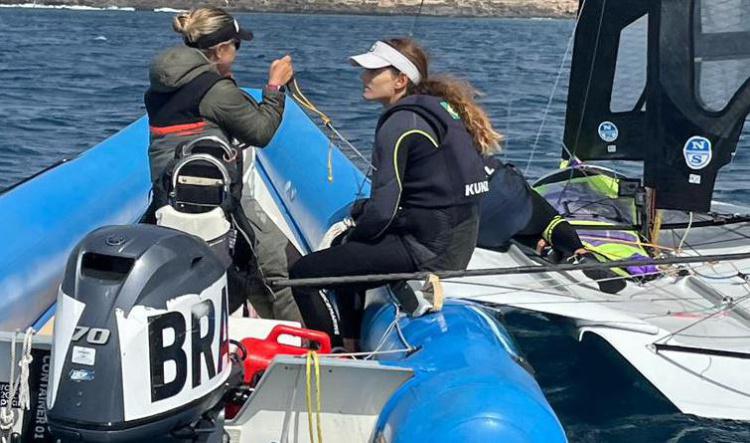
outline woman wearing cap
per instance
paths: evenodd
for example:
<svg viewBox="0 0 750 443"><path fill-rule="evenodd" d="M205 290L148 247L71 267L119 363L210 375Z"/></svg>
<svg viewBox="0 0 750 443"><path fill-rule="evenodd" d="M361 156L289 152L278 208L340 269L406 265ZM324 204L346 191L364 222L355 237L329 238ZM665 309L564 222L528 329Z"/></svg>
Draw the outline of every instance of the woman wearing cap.
<svg viewBox="0 0 750 443"><path fill-rule="evenodd" d="M232 67L242 42L252 40L252 33L242 28L232 16L220 8L206 7L179 14L173 19L173 29L183 37L184 44L167 50L156 57L150 68L150 88L144 96L150 124L149 162L154 192L152 206L144 219L153 222L153 211L166 203L166 192L161 184L161 179L178 146L202 136L216 136L229 143L234 139L243 144L262 147L268 144L281 123L285 98L283 88L293 75L292 61L289 55L272 62L261 102L257 102L238 87L233 80ZM252 248L256 253L260 269L265 276L286 277L288 268L285 254L286 238L262 211L257 201L243 199L242 206L252 226L255 239ZM255 309L263 316L299 321L299 313L289 289L283 289L272 293L267 285L261 285L265 293L263 297L251 300Z"/></svg>
<svg viewBox="0 0 750 443"><path fill-rule="evenodd" d="M488 191L487 174L484 169L483 157L497 150L501 135L493 129L490 120L474 99L477 93L468 83L447 77L429 75L427 55L413 40L402 38L375 42L368 53L352 57L350 62L365 69L362 74L364 100L380 102L385 107L377 125L372 160L374 168L370 198L355 205L351 214L356 224L344 244L310 254L299 260L289 272L292 278L407 272L422 270L465 270L476 244L479 216L478 204L480 196ZM361 292L367 285L335 288L340 317L339 325L325 299L312 291L294 290L306 326L336 335L340 328L347 349L356 348L362 304Z"/></svg>

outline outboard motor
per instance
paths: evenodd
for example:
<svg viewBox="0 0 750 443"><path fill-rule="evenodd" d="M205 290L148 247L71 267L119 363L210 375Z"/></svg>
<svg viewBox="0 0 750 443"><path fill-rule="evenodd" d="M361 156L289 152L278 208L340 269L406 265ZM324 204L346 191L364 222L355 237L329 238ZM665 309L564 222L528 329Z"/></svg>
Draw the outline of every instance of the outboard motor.
<svg viewBox="0 0 750 443"><path fill-rule="evenodd" d="M229 388L241 382L241 365L233 365L229 355L227 283L225 267L205 243L196 237L174 230L152 225L106 226L92 232L77 245L69 259L57 301L52 358L52 378L48 399L48 419L52 433L64 441L173 441L185 438L194 441L207 441L205 435L217 435L200 426L214 420L222 407L221 401Z"/></svg>

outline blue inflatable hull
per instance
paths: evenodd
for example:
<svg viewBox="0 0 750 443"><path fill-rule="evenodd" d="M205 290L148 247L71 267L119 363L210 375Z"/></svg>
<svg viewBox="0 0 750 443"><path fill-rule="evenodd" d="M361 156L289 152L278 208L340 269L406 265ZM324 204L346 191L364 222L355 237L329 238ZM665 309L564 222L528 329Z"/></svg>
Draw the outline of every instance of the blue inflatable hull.
<svg viewBox="0 0 750 443"><path fill-rule="evenodd" d="M549 443L566 441L562 427L531 374L519 363L518 352L508 332L496 319L477 305L454 300L447 302L441 312L414 319L402 318L399 323L405 342L419 350L407 356L403 353L385 354L379 359L386 364L413 368L415 375L391 397L379 418L376 431L386 441L396 443L418 442L447 443L462 442ZM395 317L395 309L391 306L381 306L368 310L363 330L366 349L395 350L404 349L405 345L395 328L382 339Z"/></svg>
<svg viewBox="0 0 750 443"><path fill-rule="evenodd" d="M449 301L442 312L415 319L398 320L408 342L420 349L412 354L395 353L383 359L384 364L413 368L415 376L391 398L379 420L377 431L384 441L401 442L431 441L436 442L553 442L566 441L562 428L533 377L517 361L518 353L504 327L476 305ZM74 245L89 232L104 225L134 223L146 208L150 186L147 160L148 124L144 117L82 155L28 181L0 196L0 210L6 218L0 228L3 253L0 258L0 331L42 324L51 314L66 259ZM369 194L369 182L292 101L288 101L282 126L268 147L258 152L258 170L303 248L318 244L331 223L353 199ZM396 350L404 347L395 331L385 334L395 315L392 306L381 306L369 313L363 328L365 347ZM259 91L249 91L259 99Z"/></svg>

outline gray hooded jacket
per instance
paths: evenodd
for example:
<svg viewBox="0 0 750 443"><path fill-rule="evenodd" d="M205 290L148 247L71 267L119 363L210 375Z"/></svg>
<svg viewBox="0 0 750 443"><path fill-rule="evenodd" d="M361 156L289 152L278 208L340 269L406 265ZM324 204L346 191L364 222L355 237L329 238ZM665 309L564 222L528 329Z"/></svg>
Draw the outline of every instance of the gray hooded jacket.
<svg viewBox="0 0 750 443"><path fill-rule="evenodd" d="M281 123L285 98L284 93L265 89L263 93L263 99L260 104L236 86L231 79L220 80L211 87L200 102L199 111L207 124L205 131L200 135L217 135L229 141L236 139L241 142L258 147L263 147L268 144ZM215 67L200 50L184 46L178 46L159 54L153 61L149 71L150 87L152 91L161 93L175 91L207 71L217 72ZM178 145L196 136L173 135L157 136L152 134L149 149L149 156L152 182L162 174L167 164L174 156L174 151Z"/></svg>

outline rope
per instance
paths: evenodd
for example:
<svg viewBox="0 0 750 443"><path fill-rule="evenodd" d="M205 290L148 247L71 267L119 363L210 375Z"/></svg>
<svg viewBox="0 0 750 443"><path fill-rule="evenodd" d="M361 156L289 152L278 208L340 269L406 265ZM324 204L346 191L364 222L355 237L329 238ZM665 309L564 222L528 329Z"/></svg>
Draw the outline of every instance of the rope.
<svg viewBox="0 0 750 443"><path fill-rule="evenodd" d="M556 92L561 78L565 62L572 48L579 20L586 2L584 0L580 8L578 16L576 18L573 29L569 38L567 46L560 63L555 81L545 109L541 123L536 135L528 161L523 173L524 176L528 175L528 172L538 146L539 140L547 119ZM573 155L563 144L563 146L570 156L571 160L575 157Z"/></svg>
<svg viewBox="0 0 750 443"><path fill-rule="evenodd" d="M724 302L722 307L715 312L705 316L679 329L653 341L650 346L653 346L665 343L674 337L683 333L687 330L696 326L699 324L716 317L723 313L734 310L736 308L743 302L750 300L750 293L737 299L734 299Z"/></svg>
<svg viewBox="0 0 750 443"><path fill-rule="evenodd" d="M308 423L310 439L310 443L315 443L315 436L316 434L318 443L323 443L321 420L320 416L321 404L320 373L320 364L317 352L313 351L309 351L306 356L306 396ZM311 370L314 365L315 391L315 410L313 411L312 386L312 382L313 374ZM315 415L315 433L313 422L313 412Z"/></svg>
<svg viewBox="0 0 750 443"><path fill-rule="evenodd" d="M573 264L538 265L513 267L479 269L459 271L444 271L403 273L355 275L351 276L296 279L269 279L270 284L277 287L326 287L336 285L358 283L389 282L405 280L423 280L434 274L443 279L485 276L576 271L599 269L622 268L630 266L665 265L712 262L750 259L750 253L734 253L732 254L721 254L692 257L669 257L657 259L619 260L601 263Z"/></svg>
<svg viewBox="0 0 750 443"><path fill-rule="evenodd" d="M412 37L417 23L417 21L421 15L424 2L424 0L421 0L417 13L414 17L410 30L408 34L409 37Z"/></svg>
<svg viewBox="0 0 750 443"><path fill-rule="evenodd" d="M689 213L689 219L688 224L683 235L677 248L677 251L680 252L682 251L682 248L689 233L693 222L693 213L691 210Z"/></svg>
<svg viewBox="0 0 750 443"><path fill-rule="evenodd" d="M362 190L370 173L377 169L368 158L335 128L330 117L319 109L310 99L305 96L295 77L289 82L292 98L300 104L304 108L315 114L320 118L323 125L333 136L339 140L364 163L367 167L362 180L358 185L357 196L363 196ZM333 144L329 135L329 140L327 164L327 178L330 183L334 181L333 172Z"/></svg>
<svg viewBox="0 0 750 443"><path fill-rule="evenodd" d="M367 164L369 170L376 170L368 158L341 134L334 126L331 118L323 112L309 99L303 93L295 77L289 82L292 90L292 98L300 104L303 108L307 109L318 116L321 120L322 124L328 129L341 141L363 161Z"/></svg>
<svg viewBox="0 0 750 443"><path fill-rule="evenodd" d="M29 326L24 334L22 352L17 364L20 368L20 373L18 377L15 376L17 338L21 331L16 331L13 335L11 344L10 375L9 383L10 381L9 394L6 405L0 408L0 442L7 443L10 441L8 437L14 426L17 420L16 412L13 407L13 401L18 390L18 398L19 408L27 411L30 407L30 391L28 382L29 374L29 366L33 359L31 355L32 345L32 341L35 330Z"/></svg>

